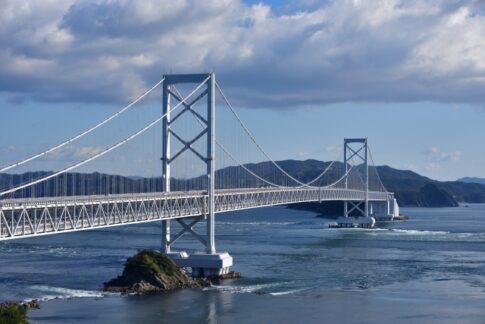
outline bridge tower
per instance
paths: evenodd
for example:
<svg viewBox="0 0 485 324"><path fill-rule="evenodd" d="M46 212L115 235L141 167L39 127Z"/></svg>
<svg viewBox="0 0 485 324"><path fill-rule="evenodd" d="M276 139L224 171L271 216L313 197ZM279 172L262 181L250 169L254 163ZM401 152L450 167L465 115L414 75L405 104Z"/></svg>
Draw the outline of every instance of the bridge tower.
<svg viewBox="0 0 485 324"><path fill-rule="evenodd" d="M369 216L369 176L368 153L368 143L367 138L344 138L344 159L345 173L347 176L345 179L345 189L349 189L349 177L350 163L353 158L356 158L358 162L361 162L364 169L364 174L362 179L364 186L364 196L362 200L356 201L344 201L344 216L338 218L337 222L340 227L373 227L375 223L375 219ZM355 215L356 212L358 217L351 217L351 215Z"/></svg>
<svg viewBox="0 0 485 324"><path fill-rule="evenodd" d="M183 229L172 238L170 220L162 220L162 250L174 260L180 267L192 268L192 276L215 277L228 273L233 259L227 252L221 253L216 253L215 240L215 136L215 73L209 73L204 74L175 74L165 75L165 80L163 84L163 113L168 115L163 120L163 141L162 170L163 188L165 192L171 192L171 175L170 168L172 164L183 153L190 150L206 165L206 173L207 187L202 199L204 215L192 218L187 222L183 219L176 219ZM199 134L187 141L170 126L181 116L188 113L193 114L203 128ZM205 246L205 254L196 254L190 255L185 252L171 252L172 245L187 232L196 237ZM173 87L177 84L199 84L205 82L205 89L193 99L185 102ZM170 106L172 98L182 103L182 109L174 116L170 116ZM207 111L205 118L194 109L194 105L205 98ZM194 225L205 218L206 222L206 232L204 236L195 232ZM204 134L206 139L206 152L199 152L192 146L196 141L204 139ZM184 146L173 155L171 149L172 138L176 138Z"/></svg>

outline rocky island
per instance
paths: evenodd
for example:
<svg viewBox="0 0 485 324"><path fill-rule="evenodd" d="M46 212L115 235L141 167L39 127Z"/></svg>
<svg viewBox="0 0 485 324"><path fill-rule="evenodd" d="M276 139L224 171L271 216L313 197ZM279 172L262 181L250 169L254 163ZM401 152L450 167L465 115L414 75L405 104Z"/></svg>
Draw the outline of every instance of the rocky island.
<svg viewBox="0 0 485 324"><path fill-rule="evenodd" d="M135 255L127 259L124 269L121 275L111 281L104 283L103 290L108 292L127 293L145 294L168 291L185 288L196 288L210 286L210 281L205 278L190 278L185 271L179 267L168 257L158 251L150 250L142 250Z"/></svg>

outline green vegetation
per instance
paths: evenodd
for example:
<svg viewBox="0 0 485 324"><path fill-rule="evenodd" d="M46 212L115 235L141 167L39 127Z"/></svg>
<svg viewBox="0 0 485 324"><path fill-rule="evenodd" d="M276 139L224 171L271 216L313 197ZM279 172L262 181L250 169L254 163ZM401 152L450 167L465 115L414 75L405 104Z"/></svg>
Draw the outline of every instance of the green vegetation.
<svg viewBox="0 0 485 324"><path fill-rule="evenodd" d="M24 305L20 305L15 303L5 303L0 305L0 323L5 324L24 324L28 323L27 320L27 309Z"/></svg>
<svg viewBox="0 0 485 324"><path fill-rule="evenodd" d="M142 250L132 257L128 258L125 264L125 269L124 271L128 273L132 272L136 272L138 275L143 274L150 274L154 273L158 276L167 275L174 275L178 270L178 268L174 262L170 259L164 255L157 251L151 250Z"/></svg>

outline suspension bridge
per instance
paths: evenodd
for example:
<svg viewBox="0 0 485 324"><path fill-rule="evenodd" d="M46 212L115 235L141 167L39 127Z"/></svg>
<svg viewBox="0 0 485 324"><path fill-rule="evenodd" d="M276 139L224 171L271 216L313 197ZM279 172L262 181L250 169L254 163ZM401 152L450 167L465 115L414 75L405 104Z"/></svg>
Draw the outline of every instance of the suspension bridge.
<svg viewBox="0 0 485 324"><path fill-rule="evenodd" d="M213 73L167 75L131 103L100 122L44 150L0 167L0 241L148 222L162 221L162 250L169 255L181 266L192 268L193 276L214 276L226 274L232 264L232 257L226 252L217 252L215 242L215 214L246 209L306 202L342 201L344 205L343 215L337 221L339 227L373 227L376 217L391 218L399 212L393 193L386 190L374 165L367 138L344 139L342 162L334 161L321 164L310 180L295 170L289 171L267 153L243 121L217 82ZM161 115L157 104L153 110L158 114L126 135L127 127L119 127L112 142L72 161L59 152L72 153L75 144L116 122L135 108L141 101L154 94L161 87ZM136 164L123 159L135 155L141 160L135 166L146 171L152 165L149 175L141 177L132 177L113 174L114 163ZM204 252L190 253L173 251L172 247L184 234L190 234L203 244ZM221 120L226 129L216 137L216 120ZM260 163L250 163L255 151L260 157ZM150 144L137 142L142 137L149 137ZM221 118L215 116L222 111L231 117ZM244 135L226 135L237 129ZM136 124L134 118L128 118L128 126ZM205 230L201 232L199 222L205 222ZM177 224L178 232L172 233L173 223ZM113 155L124 149L125 155ZM93 137L97 144L102 135ZM162 143L153 142L153 135ZM102 168L107 171L103 173L97 171Z"/></svg>

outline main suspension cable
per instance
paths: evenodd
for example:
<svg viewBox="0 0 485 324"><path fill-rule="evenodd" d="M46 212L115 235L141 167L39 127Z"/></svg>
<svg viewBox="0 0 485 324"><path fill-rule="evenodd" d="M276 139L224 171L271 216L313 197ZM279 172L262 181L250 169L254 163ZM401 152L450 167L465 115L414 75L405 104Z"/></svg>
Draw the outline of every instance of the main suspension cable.
<svg viewBox="0 0 485 324"><path fill-rule="evenodd" d="M261 177L248 168L244 165L239 162L217 139L215 139L216 145L220 147L223 152L227 154L232 160L246 171L258 179L271 186L282 188L284 186L278 185ZM190 110L190 111L199 124L200 126L204 127L203 123L194 111ZM181 97L181 94L178 89L174 86L173 85L173 89L178 96Z"/></svg>
<svg viewBox="0 0 485 324"><path fill-rule="evenodd" d="M255 138L249 130L242 121L241 119L227 98L219 85L216 80L216 86L219 92L223 98L226 104L229 108L239 123L251 140L264 155L273 165L285 175L289 178L303 187L307 186L306 184L300 181L292 176L288 173L275 162L257 142Z"/></svg>
<svg viewBox="0 0 485 324"><path fill-rule="evenodd" d="M274 186L280 188L284 188L285 186L278 185L270 181L263 178L252 171L243 164L238 161L216 138L216 144L235 162L246 171L258 179L269 185ZM324 170L324 171L315 178L309 182L295 188L311 187L310 185L318 180L325 175L327 171L331 168L336 161L332 161ZM192 114L201 126L204 126L202 122L198 116L191 110ZM173 89L178 96L182 95L174 85Z"/></svg>

